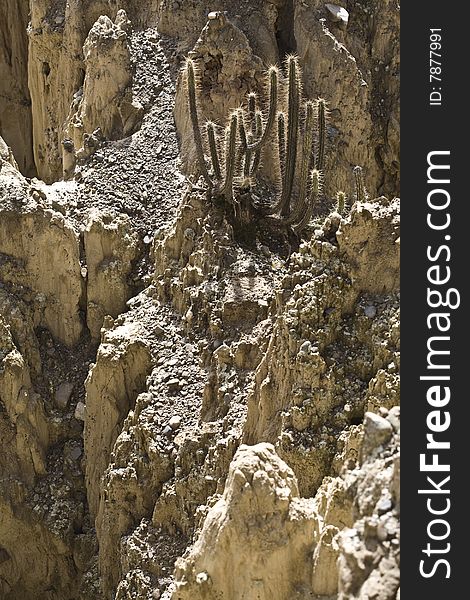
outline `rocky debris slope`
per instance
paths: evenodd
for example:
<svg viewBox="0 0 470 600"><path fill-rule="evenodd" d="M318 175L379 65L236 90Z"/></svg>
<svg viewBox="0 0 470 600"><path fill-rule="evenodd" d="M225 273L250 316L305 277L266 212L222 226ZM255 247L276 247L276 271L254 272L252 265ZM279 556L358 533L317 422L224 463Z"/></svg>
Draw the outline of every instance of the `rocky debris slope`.
<svg viewBox="0 0 470 600"><path fill-rule="evenodd" d="M7 142L0 145L0 520L0 596L6 600L141 599L342 598L396 598L398 589L399 283L399 201L383 198L355 203L348 216L332 212L309 227L305 240L299 240L273 220L254 220L242 228L222 206L210 203L204 191L184 182L192 164L185 93L179 77L180 58L190 50L201 65L205 116L222 120L249 88L259 88L264 67L296 48L304 62L306 92L313 97L321 93L331 102L328 175L333 186L348 186L349 167L360 161L366 169L369 191L396 192L397 9L394 4L348 3L349 22L333 20L331 11L320 2L216 2L211 8L228 12L209 16L206 2L126 2L41 0L31 3L28 52L22 23L0 20L0 50L18 43L20 61L13 65L0 53L0 71L16 77L31 98L17 137L0 121ZM17 95L4 96L0 77L0 111L11 122ZM13 0L0 9L11 16ZM28 179L34 167L42 179ZM34 166L26 156L34 148Z"/></svg>

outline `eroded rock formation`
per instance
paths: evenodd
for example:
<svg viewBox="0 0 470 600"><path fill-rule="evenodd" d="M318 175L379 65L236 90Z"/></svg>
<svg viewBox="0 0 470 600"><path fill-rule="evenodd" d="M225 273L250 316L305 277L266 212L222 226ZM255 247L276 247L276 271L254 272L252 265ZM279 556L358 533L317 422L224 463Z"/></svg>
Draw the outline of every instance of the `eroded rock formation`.
<svg viewBox="0 0 470 600"><path fill-rule="evenodd" d="M394 3L347 3L348 19L338 18L318 0L240 3L94 1L31 1L30 25L26 33L28 2L6 1L0 15L0 130L0 225L0 596L6 600L125 600L186 600L397 599L399 592L399 230L397 114L397 8ZM338 215L327 190L322 209L300 240L276 220L256 216L242 227L223 203L211 202L200 183L185 184L195 159L180 68L182 59L190 50L198 65L202 92L201 116L221 122L252 88L262 95L263 70L295 49L300 54L308 97L324 96L331 106L327 167L330 187L351 190L350 168L358 162L364 167L369 197ZM263 174L270 178L270 157L266 154Z"/></svg>

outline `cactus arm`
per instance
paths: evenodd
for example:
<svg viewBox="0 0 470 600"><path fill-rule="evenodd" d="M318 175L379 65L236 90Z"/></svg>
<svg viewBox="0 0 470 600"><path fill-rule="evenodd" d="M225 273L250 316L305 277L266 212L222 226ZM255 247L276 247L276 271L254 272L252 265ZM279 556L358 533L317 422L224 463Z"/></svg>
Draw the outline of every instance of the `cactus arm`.
<svg viewBox="0 0 470 600"><path fill-rule="evenodd" d="M252 152L262 148L268 142L276 118L278 95L279 69L275 66L271 66L268 71L269 81L269 104L267 121L262 134L256 142L248 146L248 150Z"/></svg>
<svg viewBox="0 0 470 600"><path fill-rule="evenodd" d="M186 61L186 75L188 94L188 102L196 150L197 158L201 172L205 180L209 187L212 187L212 181L209 175L205 161L202 139L197 110L196 91L196 83L194 63L192 59L188 58Z"/></svg>
<svg viewBox="0 0 470 600"><path fill-rule="evenodd" d="M206 128L211 159L214 175L217 180L222 179L220 163L218 155L217 141L216 137L215 128L215 124L210 121L206 123Z"/></svg>
<svg viewBox="0 0 470 600"><path fill-rule="evenodd" d="M257 97L255 92L250 92L248 96L248 113L251 126L251 134L255 137L257 132L256 121L257 101Z"/></svg>
<svg viewBox="0 0 470 600"><path fill-rule="evenodd" d="M228 124L226 130L225 168L225 180L223 190L223 194L228 201L233 201L233 179L235 174L236 164L236 143L238 124L238 116L236 111L231 114L229 126Z"/></svg>
<svg viewBox="0 0 470 600"><path fill-rule="evenodd" d="M326 130L327 109L325 99L319 98L316 103L316 130L317 144L315 156L314 166L317 170L322 171L324 170L325 149Z"/></svg>
<svg viewBox="0 0 470 600"><path fill-rule="evenodd" d="M261 160L261 148L255 151L254 157L251 169L251 176L254 177L259 168ZM256 111L256 122L255 120L256 128L256 135L259 136L261 135L262 127L262 115L260 111Z"/></svg>
<svg viewBox="0 0 470 600"><path fill-rule="evenodd" d="M313 142L314 128L314 103L308 100L305 105L305 127L302 144L302 154L300 175L299 198L302 202L306 196L309 176L309 168Z"/></svg>
<svg viewBox="0 0 470 600"><path fill-rule="evenodd" d="M285 113L281 111L278 113L277 124L278 140L277 138L278 149L279 163L281 178L283 177L285 168L286 150L285 125Z"/></svg>
<svg viewBox="0 0 470 600"><path fill-rule="evenodd" d="M251 153L247 150L248 144L248 139L246 131L245 122L246 112L240 107L237 112L238 122L238 130L240 143L240 147L238 153L237 159L239 168L243 164L243 174L247 179L250 175Z"/></svg>
<svg viewBox="0 0 470 600"><path fill-rule="evenodd" d="M308 224L313 214L315 208L318 204L321 187L321 173L317 169L313 169L310 178L311 180L310 191L307 204L306 202L306 209L300 220L295 224L293 228L296 233L301 233Z"/></svg>
<svg viewBox="0 0 470 600"><path fill-rule="evenodd" d="M338 191L336 197L337 202L336 205L336 210L342 217L345 212L346 208L346 195L343 191Z"/></svg>
<svg viewBox="0 0 470 600"><path fill-rule="evenodd" d="M367 194L364 183L363 172L362 168L360 166L356 166L353 170L355 182L355 200L358 202L365 202L367 198Z"/></svg>
<svg viewBox="0 0 470 600"><path fill-rule="evenodd" d="M281 196L280 207L281 216L286 216L289 212L290 202L292 194L295 170L297 154L297 146L300 98L300 77L298 63L296 57L291 56L287 58L288 70L288 110L287 133L286 158Z"/></svg>

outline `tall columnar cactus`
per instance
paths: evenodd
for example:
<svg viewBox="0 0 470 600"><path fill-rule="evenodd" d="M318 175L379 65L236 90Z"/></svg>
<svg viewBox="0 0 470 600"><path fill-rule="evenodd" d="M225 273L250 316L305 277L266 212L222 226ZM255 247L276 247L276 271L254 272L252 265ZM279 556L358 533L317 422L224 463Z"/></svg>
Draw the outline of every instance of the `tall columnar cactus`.
<svg viewBox="0 0 470 600"><path fill-rule="evenodd" d="M278 137L277 141L278 147L279 167L281 176L282 179L284 175L285 166L286 152L286 127L285 123L286 119L286 116L284 112L280 111L278 114L277 123L277 131Z"/></svg>
<svg viewBox="0 0 470 600"><path fill-rule="evenodd" d="M336 211L342 216L345 214L346 210L346 194L342 191L338 191L336 195Z"/></svg>
<svg viewBox="0 0 470 600"><path fill-rule="evenodd" d="M236 170L237 146L238 112L234 110L230 117L230 122L225 131L225 180L223 188L223 194L228 202L232 202L233 198L233 181Z"/></svg>
<svg viewBox="0 0 470 600"><path fill-rule="evenodd" d="M250 130L247 136L247 145L244 166L244 177L247 178L252 176L252 164L253 152L247 148L251 146L257 137L257 127L256 123L257 105L257 98L256 93L250 92L248 95L248 117L250 125Z"/></svg>
<svg viewBox="0 0 470 600"><path fill-rule="evenodd" d="M185 70L188 93L188 103L194 138L198 162L201 173L209 187L212 187L212 181L208 172L205 160L204 151L197 109L196 92L196 84L195 65L193 60L189 56L186 60L186 66Z"/></svg>
<svg viewBox="0 0 470 600"><path fill-rule="evenodd" d="M286 160L282 183L282 187L280 203L280 212L281 216L287 216L289 212L289 206L293 190L297 153L298 130L301 86L300 72L297 57L290 55L287 59L288 81L288 108L287 129Z"/></svg>
<svg viewBox="0 0 470 600"><path fill-rule="evenodd" d="M209 120L206 124L206 129L208 140L209 147L211 158L213 173L216 180L221 180L222 176L219 158L218 155L217 139L216 136L215 123Z"/></svg>
<svg viewBox="0 0 470 600"><path fill-rule="evenodd" d="M299 219L299 220L294 223L293 228L298 233L302 232L308 224L313 215L314 210L318 205L320 196L322 181L321 173L318 169L313 169L310 176L311 181L308 199L305 203L305 209Z"/></svg>
<svg viewBox="0 0 470 600"><path fill-rule="evenodd" d="M279 68L271 66L267 73L267 110L265 119L258 105L256 93L248 94L246 108L240 107L231 113L222 144L218 138L216 125L211 121L206 123L205 134L212 167L210 173L207 167L202 133L199 124L197 97L196 67L193 60L187 59L185 68L188 93L188 101L199 169L207 184L211 195L224 197L227 202L237 205L234 195L234 183L248 188L256 175L261 162L261 154L266 145L275 139L279 164L281 189L277 201L269 208L262 209L265 214L278 214L280 220L300 232L306 227L318 203L321 190L322 171L324 167L327 109L325 100L319 98L316 102L308 101L303 104L304 116L301 120L302 93L301 72L297 57L289 56L286 61L286 77L281 88ZM277 125L277 139L272 134ZM301 144L301 154L298 158L298 148ZM285 94L280 94L280 89L285 90ZM223 161L221 155L223 147Z"/></svg>
<svg viewBox="0 0 470 600"><path fill-rule="evenodd" d="M246 113L243 108L239 108L237 111L238 129L240 144L237 154L237 163L236 170L241 171L243 166L243 174L244 178L248 179L250 175L250 162L251 158L248 154L248 138L245 125Z"/></svg>
<svg viewBox="0 0 470 600"><path fill-rule="evenodd" d="M327 109L325 99L319 98L316 102L316 147L314 163L315 168L320 171L324 170L325 149L327 114Z"/></svg>
<svg viewBox="0 0 470 600"><path fill-rule="evenodd" d="M300 177L299 192L299 198L302 199L305 197L307 188L309 171L311 158L314 132L314 112L315 107L313 101L307 101L305 105L305 123L302 144L302 151ZM314 167L320 170L318 167Z"/></svg>
<svg viewBox="0 0 470 600"><path fill-rule="evenodd" d="M366 202L368 195L364 184L363 169L359 166L355 166L353 170L354 175L355 187L355 201L360 202Z"/></svg>
<svg viewBox="0 0 470 600"><path fill-rule="evenodd" d="M260 147L255 151L254 155L250 173L252 178L255 177L260 165L261 159L261 154L262 148ZM263 124L262 113L258 109L255 114L255 137L259 138L261 135Z"/></svg>

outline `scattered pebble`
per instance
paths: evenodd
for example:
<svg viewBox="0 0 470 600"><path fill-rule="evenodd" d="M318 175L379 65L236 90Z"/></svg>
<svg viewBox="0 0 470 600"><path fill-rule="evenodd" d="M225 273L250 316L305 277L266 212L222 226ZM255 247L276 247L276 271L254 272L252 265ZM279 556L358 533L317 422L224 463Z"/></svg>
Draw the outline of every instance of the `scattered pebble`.
<svg viewBox="0 0 470 600"><path fill-rule="evenodd" d="M177 415L174 416L170 418L168 425L174 430L180 429L179 428L181 424L181 417Z"/></svg>
<svg viewBox="0 0 470 600"><path fill-rule="evenodd" d="M366 412L364 418L365 444L372 449L387 442L391 437L393 433L393 429L392 426L388 420L372 412Z"/></svg>
<svg viewBox="0 0 470 600"><path fill-rule="evenodd" d="M387 512L392 509L392 502L390 498L382 498L377 504L376 508L379 515L381 515Z"/></svg>
<svg viewBox="0 0 470 600"><path fill-rule="evenodd" d="M331 21L340 23L345 26L348 24L349 19L349 15L348 11L344 8L338 5L326 3L325 6L329 14L329 17Z"/></svg>
<svg viewBox="0 0 470 600"><path fill-rule="evenodd" d="M75 409L74 415L77 420L85 421L86 409L86 405L82 402L78 402Z"/></svg>
<svg viewBox="0 0 470 600"><path fill-rule="evenodd" d="M56 407L64 411L67 407L74 387L72 383L68 382L62 382L58 387L55 393L54 400Z"/></svg>

